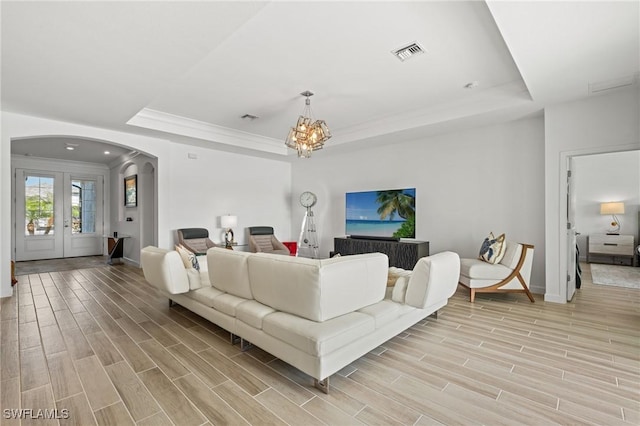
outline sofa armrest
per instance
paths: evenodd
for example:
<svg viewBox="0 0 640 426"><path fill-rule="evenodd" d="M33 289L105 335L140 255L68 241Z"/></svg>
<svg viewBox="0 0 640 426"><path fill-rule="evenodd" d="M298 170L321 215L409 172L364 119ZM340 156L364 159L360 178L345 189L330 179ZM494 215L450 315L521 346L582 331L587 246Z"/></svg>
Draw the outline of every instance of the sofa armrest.
<svg viewBox="0 0 640 426"><path fill-rule="evenodd" d="M189 292L189 280L182 260L177 252L159 248L152 246L146 246L141 251L141 264L146 281L158 289L170 294L177 294Z"/></svg>
<svg viewBox="0 0 640 426"><path fill-rule="evenodd" d="M451 252L442 252L434 255L422 258L417 262L415 266L407 287L405 298L405 303L411 306L422 309L449 298L456 292L460 270L460 260L458 254Z"/></svg>

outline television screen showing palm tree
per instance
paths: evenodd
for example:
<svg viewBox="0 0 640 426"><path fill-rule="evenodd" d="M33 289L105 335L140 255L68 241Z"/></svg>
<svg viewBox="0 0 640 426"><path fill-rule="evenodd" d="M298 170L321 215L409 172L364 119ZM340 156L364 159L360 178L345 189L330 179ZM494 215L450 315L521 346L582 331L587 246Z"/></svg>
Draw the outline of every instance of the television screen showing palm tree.
<svg viewBox="0 0 640 426"><path fill-rule="evenodd" d="M390 237L399 238L415 238L415 211L416 189L412 188L357 192L346 193L346 235L356 236Z"/></svg>

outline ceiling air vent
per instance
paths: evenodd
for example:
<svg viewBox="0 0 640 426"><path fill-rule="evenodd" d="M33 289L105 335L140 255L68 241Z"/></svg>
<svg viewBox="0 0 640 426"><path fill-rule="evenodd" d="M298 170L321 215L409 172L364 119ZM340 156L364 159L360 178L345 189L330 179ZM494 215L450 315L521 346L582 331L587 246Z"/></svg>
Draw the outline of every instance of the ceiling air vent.
<svg viewBox="0 0 640 426"><path fill-rule="evenodd" d="M640 77L640 73L636 73L634 74L614 79L592 83L589 83L589 94L597 94L605 91L612 90L624 87L632 86L638 84Z"/></svg>
<svg viewBox="0 0 640 426"><path fill-rule="evenodd" d="M396 56L399 60L403 62L416 55L425 53L425 51L416 41L410 44L394 50L391 53Z"/></svg>

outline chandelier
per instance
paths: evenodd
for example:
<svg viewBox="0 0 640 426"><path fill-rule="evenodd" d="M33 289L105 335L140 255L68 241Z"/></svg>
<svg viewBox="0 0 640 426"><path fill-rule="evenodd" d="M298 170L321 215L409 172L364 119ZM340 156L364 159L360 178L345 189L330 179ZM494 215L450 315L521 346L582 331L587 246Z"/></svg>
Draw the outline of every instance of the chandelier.
<svg viewBox="0 0 640 426"><path fill-rule="evenodd" d="M310 98L314 94L308 90L300 94L306 97L304 110L298 119L296 126L291 128L284 144L288 147L297 150L298 158L309 158L314 150L318 150L323 148L325 141L331 138L331 134L324 120L317 120L313 121L310 103Z"/></svg>

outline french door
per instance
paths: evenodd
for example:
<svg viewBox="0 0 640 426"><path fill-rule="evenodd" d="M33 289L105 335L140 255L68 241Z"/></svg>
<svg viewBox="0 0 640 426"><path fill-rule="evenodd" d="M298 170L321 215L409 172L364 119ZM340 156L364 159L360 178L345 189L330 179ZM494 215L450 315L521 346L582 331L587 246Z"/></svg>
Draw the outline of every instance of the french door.
<svg viewBox="0 0 640 426"><path fill-rule="evenodd" d="M17 261L96 255L103 254L103 176L21 169L16 169L16 194L15 213L16 257Z"/></svg>

